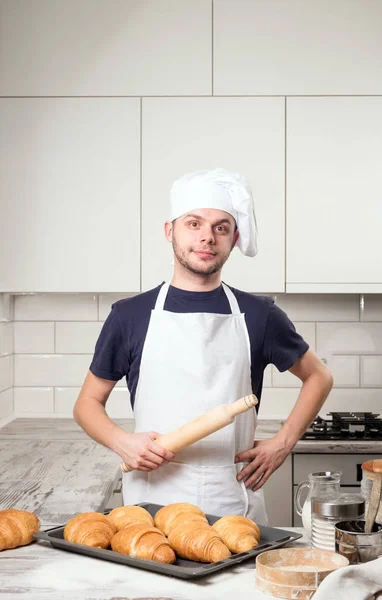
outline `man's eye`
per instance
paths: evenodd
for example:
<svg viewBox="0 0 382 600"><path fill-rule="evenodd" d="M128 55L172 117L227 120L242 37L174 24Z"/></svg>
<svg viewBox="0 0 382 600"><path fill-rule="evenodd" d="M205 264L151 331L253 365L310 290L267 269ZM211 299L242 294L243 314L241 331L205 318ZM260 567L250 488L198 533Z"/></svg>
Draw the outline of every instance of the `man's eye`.
<svg viewBox="0 0 382 600"><path fill-rule="evenodd" d="M198 225L198 223L194 221L192 222L190 222L190 226L193 227L197 227Z"/></svg>
<svg viewBox="0 0 382 600"><path fill-rule="evenodd" d="M225 226L217 226L216 228L219 232L223 232L223 233L227 231Z"/></svg>

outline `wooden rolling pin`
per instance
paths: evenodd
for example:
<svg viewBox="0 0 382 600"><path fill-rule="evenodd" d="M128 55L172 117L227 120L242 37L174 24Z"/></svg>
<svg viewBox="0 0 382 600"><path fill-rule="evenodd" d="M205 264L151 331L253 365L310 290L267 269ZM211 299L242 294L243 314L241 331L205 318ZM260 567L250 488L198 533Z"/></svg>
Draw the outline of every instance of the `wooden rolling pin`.
<svg viewBox="0 0 382 600"><path fill-rule="evenodd" d="M256 406L258 402L257 397L253 394L245 396L231 404L223 404L203 414L195 419L172 431L154 440L164 448L175 453L217 431L233 422L236 416ZM133 470L123 462L121 465L121 471L126 472Z"/></svg>

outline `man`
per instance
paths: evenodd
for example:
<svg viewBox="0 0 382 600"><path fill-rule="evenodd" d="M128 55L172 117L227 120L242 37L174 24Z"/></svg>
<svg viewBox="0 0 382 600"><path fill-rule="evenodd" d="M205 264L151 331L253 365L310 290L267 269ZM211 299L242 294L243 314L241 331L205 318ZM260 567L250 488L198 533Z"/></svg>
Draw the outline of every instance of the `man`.
<svg viewBox="0 0 382 600"><path fill-rule="evenodd" d="M99 337L90 369L74 409L74 418L91 437L115 451L131 470L123 476L123 504L134 504L146 501L162 504L184 501L196 504L205 512L218 515L233 514L246 515L260 523L267 524L262 487L274 470L280 466L323 404L333 384L331 374L297 332L283 311L276 306L271 298L252 295L232 288L221 282L221 270L235 245L246 255L253 257L257 252L257 231L251 191L245 178L236 173L217 169L187 174L173 184L171 192L172 218L165 223L165 236L172 245L174 256L174 272L171 284L163 283L153 290L115 303ZM281 372L287 369L304 382L295 406L279 433L271 439L255 442L256 413L253 409L237 417L234 423L174 455L156 443L157 437L224 403L231 403L245 395L254 393L260 400L264 370L268 363L274 363ZM111 421L105 411L106 402L116 382L125 376L131 394L136 426L135 433L127 433Z"/></svg>

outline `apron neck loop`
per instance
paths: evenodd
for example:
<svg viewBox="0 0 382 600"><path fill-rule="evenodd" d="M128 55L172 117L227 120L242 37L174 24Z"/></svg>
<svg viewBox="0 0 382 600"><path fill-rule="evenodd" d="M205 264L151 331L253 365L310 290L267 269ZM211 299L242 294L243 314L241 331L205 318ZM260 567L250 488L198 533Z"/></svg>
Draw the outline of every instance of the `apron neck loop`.
<svg viewBox="0 0 382 600"><path fill-rule="evenodd" d="M163 311L164 309L164 305L167 295L169 289L169 285L168 283L164 283L161 288L159 292L155 306L155 310Z"/></svg>
<svg viewBox="0 0 382 600"><path fill-rule="evenodd" d="M228 300L232 314L235 315L239 315L241 312L236 297L230 289L226 284L222 282L222 286ZM169 287L169 283L164 283L161 288L159 292L155 306L155 310L162 311L164 310L164 306L166 298L168 293Z"/></svg>
<svg viewBox="0 0 382 600"><path fill-rule="evenodd" d="M240 315L241 313L237 300L235 296L229 287L223 282L222 281L222 286L225 292L230 305L231 311L233 315Z"/></svg>

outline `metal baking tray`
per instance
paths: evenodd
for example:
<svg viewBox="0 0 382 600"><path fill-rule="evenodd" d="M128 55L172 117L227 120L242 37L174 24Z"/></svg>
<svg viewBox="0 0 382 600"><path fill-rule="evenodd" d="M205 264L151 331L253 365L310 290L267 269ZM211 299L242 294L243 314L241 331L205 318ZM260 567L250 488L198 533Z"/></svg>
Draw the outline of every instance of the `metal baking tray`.
<svg viewBox="0 0 382 600"><path fill-rule="evenodd" d="M196 579L235 565L249 559L254 558L259 554L265 551L277 548L302 537L302 535L291 531L264 526L260 526L261 536L259 545L256 549L238 554L234 554L228 558L215 563L202 563L183 559L178 556L175 564L165 564L153 561L136 558L107 549L94 548L64 540L64 531L65 525L36 533L34 537L51 543L53 547L134 567L184 579ZM147 503L141 503L137 505L145 508L153 517L162 505ZM211 525L221 517L207 514L206 517ZM108 515L110 510L103 513Z"/></svg>

